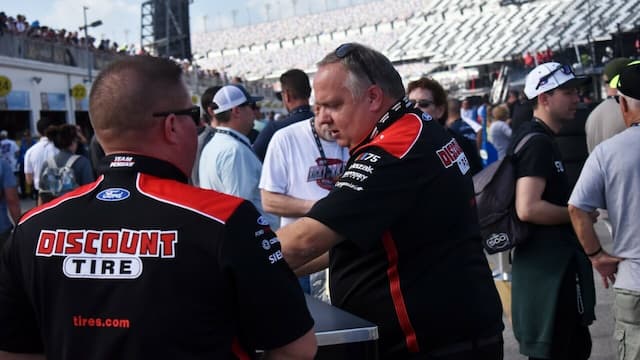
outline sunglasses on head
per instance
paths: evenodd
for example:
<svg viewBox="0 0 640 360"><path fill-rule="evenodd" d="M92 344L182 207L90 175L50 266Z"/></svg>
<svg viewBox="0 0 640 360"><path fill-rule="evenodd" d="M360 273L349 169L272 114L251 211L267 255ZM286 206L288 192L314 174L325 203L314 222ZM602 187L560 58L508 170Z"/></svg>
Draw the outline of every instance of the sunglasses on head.
<svg viewBox="0 0 640 360"><path fill-rule="evenodd" d="M413 100L414 103L416 107L423 108L425 108L435 104L433 101L424 99L420 99L418 100Z"/></svg>
<svg viewBox="0 0 640 360"><path fill-rule="evenodd" d="M353 57L367 77L374 86L376 83L373 76L369 69L364 62L364 61L358 52L355 44L351 43L345 43L337 47L334 53L339 59L343 59L347 57L353 53Z"/></svg>
<svg viewBox="0 0 640 360"><path fill-rule="evenodd" d="M547 83L548 79L552 76L557 72L560 71L566 75L575 75L572 68L568 65L562 65L558 67L557 67L549 73L541 77L535 89L537 90L540 86L542 86Z"/></svg>
<svg viewBox="0 0 640 360"><path fill-rule="evenodd" d="M200 106L194 106L187 109L177 110L162 112L157 112L152 114L152 116L157 117L163 116L164 117L168 116L172 114L177 115L189 115L198 127L200 123Z"/></svg>

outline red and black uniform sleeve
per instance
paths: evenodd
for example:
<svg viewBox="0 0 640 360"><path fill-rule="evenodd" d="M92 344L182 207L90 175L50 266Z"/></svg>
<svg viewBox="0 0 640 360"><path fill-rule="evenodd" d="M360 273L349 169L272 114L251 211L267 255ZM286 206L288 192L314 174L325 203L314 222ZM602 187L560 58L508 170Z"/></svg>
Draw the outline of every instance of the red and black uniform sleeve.
<svg viewBox="0 0 640 360"><path fill-rule="evenodd" d="M226 235L219 254L223 272L229 278L236 293L237 307L239 311L239 327L243 332L242 337L251 343L250 345L258 349L273 349L287 344L308 332L313 325L313 320L308 312L302 291L296 278L283 257L279 241L266 221L250 203L245 201L226 222Z"/></svg>
<svg viewBox="0 0 640 360"><path fill-rule="evenodd" d="M0 350L19 353L43 353L43 347L39 330L31 302L25 292L26 288L22 282L23 278L20 255L15 237L12 237L1 251L0 266Z"/></svg>

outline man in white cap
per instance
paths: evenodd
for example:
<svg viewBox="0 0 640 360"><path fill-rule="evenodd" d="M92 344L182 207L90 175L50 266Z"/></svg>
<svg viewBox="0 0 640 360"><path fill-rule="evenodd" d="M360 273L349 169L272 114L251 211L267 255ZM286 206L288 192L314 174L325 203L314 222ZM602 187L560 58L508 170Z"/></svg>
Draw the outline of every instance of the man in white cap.
<svg viewBox="0 0 640 360"><path fill-rule="evenodd" d="M533 105L533 120L520 126L512 138L509 153L513 154L514 148L526 134L535 133L520 150L515 158L516 187L515 204L517 214L520 219L530 224L531 232L529 239L515 250L512 267L512 313L514 334L519 343L521 353L531 358L558 359L587 359L591 351L591 340L588 326L594 319L595 295L591 265L572 228L567 205L570 192L567 177L559 149L554 138L563 125L573 120L579 100L578 88L586 79L576 77L571 67L558 63L550 62L539 65L527 75L524 92ZM594 220L597 216L595 212L588 215Z"/></svg>
<svg viewBox="0 0 640 360"><path fill-rule="evenodd" d="M615 136L600 143L593 151L587 160L569 201L569 209L573 224L581 243L591 262L602 278L605 287L613 286L615 294L614 308L615 320L615 339L618 343L619 359L638 359L640 354L639 340L640 336L640 248L637 233L638 228L637 219L640 214L640 184L638 180L640 169L637 165L640 158L640 144L637 140L640 132L640 60L631 63L623 69L613 85L617 88L618 94L616 98L627 129ZM613 247L610 254L603 249L588 214L597 208L608 209L613 231Z"/></svg>
<svg viewBox="0 0 640 360"><path fill-rule="evenodd" d="M255 116L251 106L264 97L251 96L243 86L235 84L222 87L214 96L213 103L217 107L214 112L218 125L215 130L215 134L202 151L199 167L200 187L240 197L250 201L262 214L267 216L267 220L273 228L278 228L279 218L265 214L261 203L260 192L258 186L262 169L262 164L254 152L247 136L253 127Z"/></svg>

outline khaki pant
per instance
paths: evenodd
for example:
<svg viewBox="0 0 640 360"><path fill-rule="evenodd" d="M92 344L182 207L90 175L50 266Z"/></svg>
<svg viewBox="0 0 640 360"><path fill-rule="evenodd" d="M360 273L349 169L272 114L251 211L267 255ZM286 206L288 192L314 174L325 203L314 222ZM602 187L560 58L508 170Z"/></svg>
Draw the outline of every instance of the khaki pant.
<svg viewBox="0 0 640 360"><path fill-rule="evenodd" d="M619 360L640 360L640 292L622 289L614 289L615 293L614 311L615 321L615 325L614 338L617 343L617 352Z"/></svg>

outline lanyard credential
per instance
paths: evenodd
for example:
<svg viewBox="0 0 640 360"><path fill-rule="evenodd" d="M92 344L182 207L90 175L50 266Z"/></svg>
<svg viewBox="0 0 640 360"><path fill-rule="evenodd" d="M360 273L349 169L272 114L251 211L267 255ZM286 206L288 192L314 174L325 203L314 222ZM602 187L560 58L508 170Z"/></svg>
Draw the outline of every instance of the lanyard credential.
<svg viewBox="0 0 640 360"><path fill-rule="evenodd" d="M315 128L315 118L311 118L310 121L311 130L318 150L320 154L322 160L326 163L327 159L318 134Z"/></svg>
<svg viewBox="0 0 640 360"><path fill-rule="evenodd" d="M325 172L323 178L327 179L331 178L331 174L328 160L326 156L321 142L318 134L315 128L315 119L313 116L310 120L311 131L314 137L317 148L320 154L321 159L321 163L323 164Z"/></svg>
<svg viewBox="0 0 640 360"><path fill-rule="evenodd" d="M228 130L224 129L215 128L214 131L217 133L225 134L230 136L240 142L244 145L248 147L251 151L252 153L254 152L252 147L245 141L236 134Z"/></svg>

